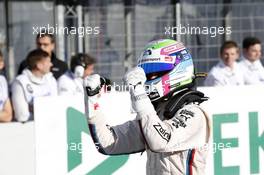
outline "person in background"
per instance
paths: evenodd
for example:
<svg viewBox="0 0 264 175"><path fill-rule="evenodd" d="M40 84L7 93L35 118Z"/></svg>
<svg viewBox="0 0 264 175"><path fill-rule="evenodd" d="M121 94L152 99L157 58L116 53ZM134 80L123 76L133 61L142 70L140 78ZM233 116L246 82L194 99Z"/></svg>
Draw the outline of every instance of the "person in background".
<svg viewBox="0 0 264 175"><path fill-rule="evenodd" d="M11 103L9 98L8 85L7 81L4 75L0 74L0 122L10 122L12 119L12 108ZM2 52L0 50L0 69L1 71L4 67L4 61Z"/></svg>
<svg viewBox="0 0 264 175"><path fill-rule="evenodd" d="M23 70L22 74L17 76L14 81L12 85L12 102L14 109L15 114L15 118L17 121L24 122L34 119L34 100L36 97L47 96L57 96L57 83L54 77L50 71L52 65L50 57L48 53L39 49L37 49L30 52L27 57L26 60L28 67Z"/></svg>
<svg viewBox="0 0 264 175"><path fill-rule="evenodd" d="M232 85L234 86L239 85L243 85L244 83L243 74L240 69L237 62L236 62L239 57L239 49L237 44L233 41L225 41L221 47L220 52L221 59L219 60L218 64L213 67L210 71L207 77L204 82L205 87L206 86L225 86Z"/></svg>
<svg viewBox="0 0 264 175"><path fill-rule="evenodd" d="M4 58L2 53L0 50L0 75L6 76L5 75L5 67Z"/></svg>
<svg viewBox="0 0 264 175"><path fill-rule="evenodd" d="M49 56L53 65L51 68L51 72L52 72L54 77L57 79L62 75L68 70L68 67L66 63L58 59L53 51L54 51L55 45L55 39L54 35L47 33L40 32L43 34L38 34L36 38L36 43L37 49L41 49L49 54ZM26 60L23 60L20 65L18 70L18 74L21 74L24 69L28 67Z"/></svg>
<svg viewBox="0 0 264 175"><path fill-rule="evenodd" d="M69 70L61 76L58 80L58 91L59 95L82 95L84 94L83 85L83 78L90 75L94 72L94 68L96 61L96 59L91 56L87 54L84 54L80 53L71 57L70 70Z"/></svg>
<svg viewBox="0 0 264 175"><path fill-rule="evenodd" d="M0 75L0 122L10 122L12 119L12 108L10 100L8 94L8 85L6 80L4 76L2 75Z"/></svg>
<svg viewBox="0 0 264 175"><path fill-rule="evenodd" d="M254 37L246 37L243 41L243 55L242 59L239 63L240 66L243 73L243 76L245 80L245 84L247 85L256 84L264 84L264 70L263 66L260 61L261 55L261 42L258 38Z"/></svg>
<svg viewBox="0 0 264 175"><path fill-rule="evenodd" d="M4 70L5 65L4 62L4 58L2 53L0 50L0 122L10 122L12 119L12 108L11 103L9 98L8 85L8 84L5 77Z"/></svg>

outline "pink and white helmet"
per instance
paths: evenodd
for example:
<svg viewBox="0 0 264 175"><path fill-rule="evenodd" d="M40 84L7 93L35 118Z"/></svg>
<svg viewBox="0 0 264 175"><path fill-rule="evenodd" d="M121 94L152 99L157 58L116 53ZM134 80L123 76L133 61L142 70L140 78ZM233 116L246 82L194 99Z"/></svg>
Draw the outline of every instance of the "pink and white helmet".
<svg viewBox="0 0 264 175"><path fill-rule="evenodd" d="M184 45L180 42L174 40L168 39L163 39L159 40L153 41L147 44L139 58L137 64L139 67L143 68L147 78L146 84L146 90L148 94L151 101L155 101L164 97L171 93L181 89L185 87L193 85L194 77L194 67L192 58L190 54Z"/></svg>

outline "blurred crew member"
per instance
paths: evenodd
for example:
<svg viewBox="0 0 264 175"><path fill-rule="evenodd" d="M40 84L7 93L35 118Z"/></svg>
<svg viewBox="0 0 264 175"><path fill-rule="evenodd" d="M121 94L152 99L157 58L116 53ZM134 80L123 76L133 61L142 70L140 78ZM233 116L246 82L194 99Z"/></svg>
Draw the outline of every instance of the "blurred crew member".
<svg viewBox="0 0 264 175"><path fill-rule="evenodd" d="M244 84L243 75L236 60L239 58L239 49L235 41L226 41L221 47L220 52L221 58L217 65L214 66L210 71L204 83L205 86L221 86L234 85L232 86L238 85L242 85Z"/></svg>
<svg viewBox="0 0 264 175"><path fill-rule="evenodd" d="M96 62L95 58L94 58L87 54L82 54L80 53L71 57L73 58L71 58L70 70L68 71L58 79L58 89L59 95L84 95L83 84L83 78L90 75L94 72L94 66Z"/></svg>
<svg viewBox="0 0 264 175"><path fill-rule="evenodd" d="M248 37L243 40L243 56L242 60L239 64L243 73L244 78L245 80L245 84L249 85L252 84L264 84L264 70L263 66L260 61L261 55L261 42L258 38L252 37Z"/></svg>
<svg viewBox="0 0 264 175"><path fill-rule="evenodd" d="M48 96L53 96L57 95L57 83L55 79L50 71L52 65L50 57L48 53L42 50L38 49L30 52L26 59L28 68L23 70L22 74L16 77L12 85L12 102L14 107L15 117L18 121L24 122L29 120L33 120L33 106L35 97Z"/></svg>
<svg viewBox="0 0 264 175"><path fill-rule="evenodd" d="M55 39L54 35L47 33L43 33L45 34L38 34L36 38L36 44L37 48L47 52L48 53L52 63L51 72L52 72L54 77L57 79L68 70L68 67L66 63L58 59L53 51L54 51L55 45ZM18 74L21 74L24 69L28 67L26 60L22 61L19 67Z"/></svg>
<svg viewBox="0 0 264 175"><path fill-rule="evenodd" d="M12 117L12 108L8 94L8 85L6 80L4 76L2 75L0 75L0 122L7 122L11 121Z"/></svg>

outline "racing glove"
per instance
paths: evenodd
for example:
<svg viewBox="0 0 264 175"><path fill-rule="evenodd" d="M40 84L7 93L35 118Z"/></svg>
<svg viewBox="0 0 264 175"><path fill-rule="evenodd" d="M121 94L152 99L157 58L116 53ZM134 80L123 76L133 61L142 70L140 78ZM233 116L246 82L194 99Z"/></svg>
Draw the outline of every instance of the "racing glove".
<svg viewBox="0 0 264 175"><path fill-rule="evenodd" d="M124 78L124 81L127 86L129 86L129 90L131 99L132 107L138 114L139 120L141 116L146 115L153 113L157 113L156 112L149 98L146 93L144 83L145 85L146 79L146 77L143 69L139 67L136 67L131 70L127 72Z"/></svg>
<svg viewBox="0 0 264 175"><path fill-rule="evenodd" d="M89 120L91 118L95 115L95 111L99 109L99 102L101 86L100 75L96 74L92 74L94 75L90 75L84 78L83 87L84 85L85 103L85 112L86 116Z"/></svg>

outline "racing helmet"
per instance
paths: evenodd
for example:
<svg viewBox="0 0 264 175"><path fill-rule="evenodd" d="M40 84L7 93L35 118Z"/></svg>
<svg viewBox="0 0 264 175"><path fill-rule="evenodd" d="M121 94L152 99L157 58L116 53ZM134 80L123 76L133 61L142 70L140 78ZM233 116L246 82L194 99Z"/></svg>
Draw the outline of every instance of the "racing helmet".
<svg viewBox="0 0 264 175"><path fill-rule="evenodd" d="M170 39L162 39L153 41L147 44L140 56L137 62L137 66L143 68L147 78L145 85L146 91L151 101L156 101L160 99L164 98L176 91L183 89L187 87L192 87L195 78L194 71L194 67L192 58L189 52L183 44L183 43Z"/></svg>

